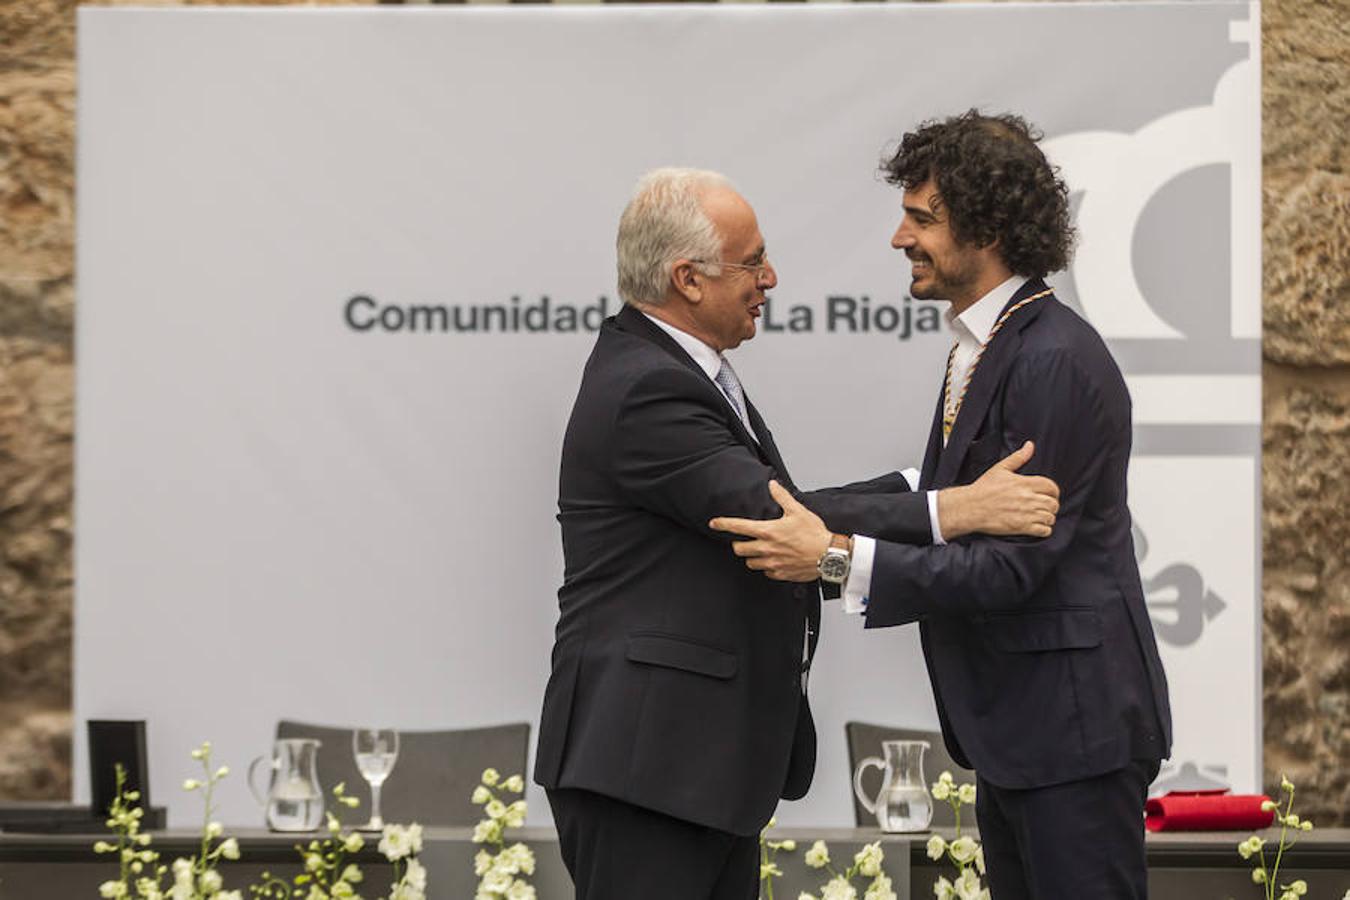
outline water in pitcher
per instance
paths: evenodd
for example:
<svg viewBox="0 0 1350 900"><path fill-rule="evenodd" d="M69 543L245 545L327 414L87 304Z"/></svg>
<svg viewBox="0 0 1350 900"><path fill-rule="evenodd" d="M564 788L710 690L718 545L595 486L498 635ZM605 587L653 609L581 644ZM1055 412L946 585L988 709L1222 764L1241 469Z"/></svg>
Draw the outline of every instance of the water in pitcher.
<svg viewBox="0 0 1350 900"><path fill-rule="evenodd" d="M879 827L885 832L914 832L926 830L931 820L932 810L930 796L925 788L916 786L901 786L897 785L883 791L877 800L876 814Z"/></svg>
<svg viewBox="0 0 1350 900"><path fill-rule="evenodd" d="M274 787L268 809L268 819L273 829L281 831L308 831L316 829L322 824L324 808L322 797L318 795L309 781L303 778L293 777L279 780Z"/></svg>
<svg viewBox="0 0 1350 900"><path fill-rule="evenodd" d="M323 821L324 804L317 798L302 800L273 800L269 806L267 817L270 826L276 831L313 831L320 827Z"/></svg>

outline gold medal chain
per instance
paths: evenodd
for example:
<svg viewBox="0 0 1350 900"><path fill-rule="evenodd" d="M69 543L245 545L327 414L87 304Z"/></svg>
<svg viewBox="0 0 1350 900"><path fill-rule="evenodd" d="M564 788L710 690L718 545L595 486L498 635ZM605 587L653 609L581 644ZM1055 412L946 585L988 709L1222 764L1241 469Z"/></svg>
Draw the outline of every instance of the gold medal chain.
<svg viewBox="0 0 1350 900"><path fill-rule="evenodd" d="M1008 308L1000 317L992 328L986 341L981 344L967 371L959 394L953 404L952 395L952 369L956 350L959 342L953 344L948 356L944 392L943 438L945 443L949 437L975 371L985 350L992 342L993 338L1017 310L1054 292L1050 289L1041 292L1025 298Z"/></svg>

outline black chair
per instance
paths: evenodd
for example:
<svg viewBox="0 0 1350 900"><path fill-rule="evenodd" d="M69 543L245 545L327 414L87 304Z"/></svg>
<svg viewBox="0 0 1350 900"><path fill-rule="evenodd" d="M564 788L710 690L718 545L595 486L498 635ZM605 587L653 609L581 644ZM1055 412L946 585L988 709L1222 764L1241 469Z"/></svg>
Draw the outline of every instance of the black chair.
<svg viewBox="0 0 1350 900"><path fill-rule="evenodd" d="M473 729L399 732L399 754L391 774L382 786L381 813L386 822L407 824L415 821L425 826L473 826L482 816L482 808L469 800L485 768L496 768L504 778L518 774L528 780L527 763L530 729L528 722ZM369 785L357 770L352 750L352 729L281 720L276 728L276 738L312 738L320 741L316 762L319 778L324 791L326 808L334 812L344 824L354 826L367 822L371 813ZM348 795L358 797L362 804L355 808L332 803L332 788L341 781Z"/></svg>
<svg viewBox="0 0 1350 900"><path fill-rule="evenodd" d="M931 745L924 758L924 775L927 787L931 788L941 772L950 771L956 783L975 783L975 773L956 764L949 755L939 732L901 728L849 721L845 726L848 749L850 793L858 763L868 757L884 757L882 743L889 740L923 740ZM932 827L954 828L955 817L951 807L945 802L933 800ZM881 786L883 776L882 771L870 766L863 776L863 789L870 796L874 796ZM876 827L876 817L866 809L854 793L853 802L856 825L867 827ZM973 811L968 808L963 811L962 828L974 825Z"/></svg>

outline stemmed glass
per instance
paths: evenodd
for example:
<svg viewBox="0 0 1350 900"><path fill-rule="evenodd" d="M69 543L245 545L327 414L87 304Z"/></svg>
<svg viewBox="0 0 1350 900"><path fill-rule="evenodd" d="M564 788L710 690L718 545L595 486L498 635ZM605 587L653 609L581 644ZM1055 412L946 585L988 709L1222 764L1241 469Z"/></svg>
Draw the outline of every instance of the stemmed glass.
<svg viewBox="0 0 1350 900"><path fill-rule="evenodd" d="M384 824L380 809L380 793L383 782L387 779L395 764L399 750L399 735L394 729L354 729L352 741L353 752L358 771L371 786L371 818L360 830L382 831Z"/></svg>

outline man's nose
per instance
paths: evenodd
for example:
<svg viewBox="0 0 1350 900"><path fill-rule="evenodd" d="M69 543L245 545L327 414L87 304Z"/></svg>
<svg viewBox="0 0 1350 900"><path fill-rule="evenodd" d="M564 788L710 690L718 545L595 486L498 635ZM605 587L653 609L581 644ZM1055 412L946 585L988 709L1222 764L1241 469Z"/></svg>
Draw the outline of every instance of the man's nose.
<svg viewBox="0 0 1350 900"><path fill-rule="evenodd" d="M914 238L907 228L907 222L903 220L897 228L891 240L891 246L895 249L900 250L905 249L914 245Z"/></svg>
<svg viewBox="0 0 1350 900"><path fill-rule="evenodd" d="M760 280L760 286L766 290L776 287L778 280L776 271L772 265L766 261L763 274Z"/></svg>

